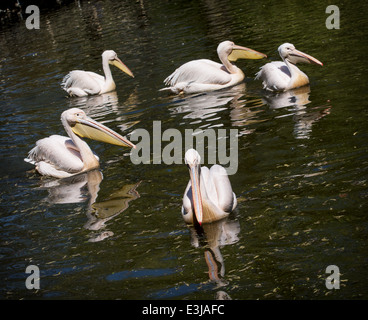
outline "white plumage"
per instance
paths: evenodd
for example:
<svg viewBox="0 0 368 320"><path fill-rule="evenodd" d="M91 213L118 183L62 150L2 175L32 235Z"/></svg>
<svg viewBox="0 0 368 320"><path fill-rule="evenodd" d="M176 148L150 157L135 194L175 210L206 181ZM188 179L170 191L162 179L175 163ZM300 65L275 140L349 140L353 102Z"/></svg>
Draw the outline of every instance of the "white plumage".
<svg viewBox="0 0 368 320"><path fill-rule="evenodd" d="M263 88L270 91L285 91L303 86L309 84L309 77L299 69L295 64L301 62L323 65L320 61L311 56L296 49L295 46L289 43L284 43L283 45L279 46L278 51L283 61L277 61L268 63L260 68L260 70L256 75L256 79L262 80Z"/></svg>
<svg viewBox="0 0 368 320"><path fill-rule="evenodd" d="M52 135L52 136L41 139L36 142L36 146L30 151L28 156L25 160L35 165L38 172L43 175L61 178L68 177L83 170L83 164L84 166L80 153L72 140L68 137L57 135ZM100 159L94 154L93 154L97 161Z"/></svg>
<svg viewBox="0 0 368 320"><path fill-rule="evenodd" d="M92 151L86 142L81 139L82 136L112 144L123 146L127 146L135 148L135 146L125 138L102 124L88 117L83 110L76 108L72 108L63 112L61 116L62 123L69 137L54 135L38 140L35 147L29 153L25 161L35 165L36 170L42 175L63 178L94 169L99 167L99 159Z"/></svg>
<svg viewBox="0 0 368 320"><path fill-rule="evenodd" d="M65 76L62 81L61 85L64 90L71 96L76 96L80 97L82 96L102 94L108 92L115 90L116 86L114 81L112 75L109 65L113 65L117 67L124 72L133 77L133 74L125 64L118 58L116 53L112 50L105 50L102 55L102 63L105 77L93 72L86 71L80 70L76 70L72 71Z"/></svg>
<svg viewBox="0 0 368 320"><path fill-rule="evenodd" d="M217 90L235 85L241 82L244 78L244 73L229 61L235 61L240 58L247 59L260 59L267 56L251 49L235 45L232 41L224 41L219 44L217 51L220 60L222 64L206 59L193 60L184 64L178 68L169 76L164 81L165 85L170 86L160 90L169 90L175 94L184 93L194 93Z"/></svg>
<svg viewBox="0 0 368 320"><path fill-rule="evenodd" d="M199 224L208 223L222 219L228 216L235 208L237 204L237 200L232 188L225 168L219 165L213 165L210 169L200 166L201 159L199 153L193 149L189 149L185 155L185 161L189 169L191 178L184 193L182 209L183 218L186 223L195 224L197 221Z"/></svg>

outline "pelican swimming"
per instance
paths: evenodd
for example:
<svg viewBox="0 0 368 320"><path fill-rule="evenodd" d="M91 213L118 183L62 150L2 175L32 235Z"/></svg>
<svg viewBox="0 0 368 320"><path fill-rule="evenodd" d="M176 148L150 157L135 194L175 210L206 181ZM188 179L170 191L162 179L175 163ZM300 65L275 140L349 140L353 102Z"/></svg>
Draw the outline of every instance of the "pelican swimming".
<svg viewBox="0 0 368 320"><path fill-rule="evenodd" d="M184 221L189 224L201 223L208 223L222 219L228 216L235 208L237 204L237 200L232 188L227 174L225 168L219 165L213 165L210 169L200 166L201 159L199 153L193 149L189 149L185 155L185 162L189 168L190 178L183 197L182 213Z"/></svg>
<svg viewBox="0 0 368 320"><path fill-rule="evenodd" d="M24 161L34 164L37 171L42 175L50 176L58 178L63 178L91 170L99 167L99 159L91 150L87 143L80 138L85 137L99 141L117 145L135 148L135 145L114 131L87 116L83 110L76 108L72 108L63 112L61 116L61 121L69 137L54 135L38 140L35 147L29 153L28 157Z"/></svg>
<svg viewBox="0 0 368 320"><path fill-rule="evenodd" d="M237 67L231 63L241 58L244 59L259 59L267 57L264 54L245 47L239 46L230 41L223 41L218 45L217 52L220 60L222 64L206 59L195 60L185 63L177 69L169 76L164 81L165 85L170 86L160 90L169 90L176 94L183 93L194 93L217 90L235 85L241 82L245 77L243 72Z"/></svg>
<svg viewBox="0 0 368 320"><path fill-rule="evenodd" d="M114 81L112 75L110 68L110 64L115 66L132 77L134 77L133 73L130 70L117 56L114 50L105 50L102 55L102 64L105 77L93 72L78 70L72 71L63 78L61 85L64 90L71 96L76 96L78 97L90 95L96 95L101 94L115 90L116 86Z"/></svg>
<svg viewBox="0 0 368 320"><path fill-rule="evenodd" d="M303 86L309 84L309 77L294 64L303 62L313 64L324 65L320 61L313 57L296 49L294 45L289 43L285 43L279 46L278 51L283 61L277 61L268 63L262 67L260 71L256 74L256 79L262 80L264 89L272 91L285 91Z"/></svg>

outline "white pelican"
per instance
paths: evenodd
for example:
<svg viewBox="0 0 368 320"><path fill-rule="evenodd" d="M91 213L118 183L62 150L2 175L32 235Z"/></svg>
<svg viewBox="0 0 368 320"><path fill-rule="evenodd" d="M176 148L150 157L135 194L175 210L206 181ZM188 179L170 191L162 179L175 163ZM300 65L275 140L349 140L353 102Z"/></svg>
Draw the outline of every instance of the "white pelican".
<svg viewBox="0 0 368 320"><path fill-rule="evenodd" d="M260 71L256 74L256 79L259 79L263 81L263 88L272 91L285 91L303 86L309 84L308 76L299 69L295 64L301 62L313 64L324 65L320 61L313 57L296 49L294 45L289 43L285 43L279 46L278 51L284 62L278 61L268 63L262 67Z"/></svg>
<svg viewBox="0 0 368 320"><path fill-rule="evenodd" d="M182 213L184 221L189 224L201 223L208 223L222 219L228 216L235 208L237 204L236 196L234 194L227 174L225 168L219 165L213 165L210 169L200 166L200 155L195 149L189 149L185 155L185 162L189 169L190 175L190 179L183 197Z"/></svg>
<svg viewBox="0 0 368 320"><path fill-rule="evenodd" d="M80 70L76 70L72 71L63 78L61 85L64 90L71 96L76 96L78 97L90 95L96 95L101 94L115 90L116 86L114 81L112 75L109 64L113 65L134 78L133 74L130 70L117 56L114 50L105 50L102 55L102 64L104 73L104 77L93 72L84 71Z"/></svg>
<svg viewBox="0 0 368 320"><path fill-rule="evenodd" d="M246 59L259 59L267 57L264 54L245 47L239 46L230 41L223 41L218 45L217 52L220 60L222 64L206 59L195 60L185 63L177 69L169 76L163 82L170 87L161 89L162 90L169 90L176 94L183 93L194 93L217 90L235 85L241 82L244 78L244 73L237 67L231 63L231 62L241 58Z"/></svg>
<svg viewBox="0 0 368 320"><path fill-rule="evenodd" d="M76 108L72 108L63 112L61 116L62 123L66 131L70 138L58 135L53 135L49 137L38 140L35 147L30 151L28 157L24 161L34 164L37 171L43 175L59 178L63 178L91 170L99 167L99 159L91 150L87 143L83 141L80 137L86 137L91 139L121 146L125 146L135 148L135 145L114 131L87 116L83 110Z"/></svg>

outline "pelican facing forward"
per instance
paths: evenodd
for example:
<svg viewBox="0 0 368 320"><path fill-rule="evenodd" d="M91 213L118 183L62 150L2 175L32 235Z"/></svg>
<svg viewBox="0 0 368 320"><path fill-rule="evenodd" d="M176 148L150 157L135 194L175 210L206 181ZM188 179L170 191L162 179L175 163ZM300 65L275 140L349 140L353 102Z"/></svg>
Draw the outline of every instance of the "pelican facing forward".
<svg viewBox="0 0 368 320"><path fill-rule="evenodd" d="M217 52L220 60L222 64L206 59L195 60L185 63L177 69L169 76L163 82L170 87L161 89L162 90L169 90L176 94L183 93L194 93L217 90L235 85L241 82L244 78L244 73L237 67L231 63L241 58L244 59L259 59L267 57L264 54L248 48L236 45L230 41L223 41L218 45Z"/></svg>
<svg viewBox="0 0 368 320"><path fill-rule="evenodd" d="M268 63L262 67L260 71L256 74L256 79L259 79L263 81L263 88L270 91L285 91L303 86L309 84L309 77L299 69L295 64L301 62L313 64L324 65L320 61L313 57L296 49L294 45L289 43L285 43L279 46L278 51L284 62L278 61Z"/></svg>
<svg viewBox="0 0 368 320"><path fill-rule="evenodd" d="M76 108L72 108L63 112L61 116L62 123L66 131L70 138L58 135L53 135L49 137L38 140L35 147L30 151L28 157L24 161L34 164L37 171L42 175L50 176L58 178L63 178L91 170L99 167L99 159L91 150L87 143L82 140L81 137L86 137L91 139L121 146L135 148L135 145L114 131L87 116L83 110Z"/></svg>
<svg viewBox="0 0 368 320"><path fill-rule="evenodd" d="M185 191L183 199L182 212L183 218L186 223L191 224L199 223L200 226L203 223L208 223L222 219L228 216L235 208L237 204L236 196L234 194L227 174L225 168L219 165L213 165L210 169L200 166L201 159L199 153L193 149L189 149L185 155L185 162L189 168L190 180Z"/></svg>
<svg viewBox="0 0 368 320"><path fill-rule="evenodd" d="M75 96L80 97L90 95L96 95L101 94L115 90L116 86L114 81L112 75L110 68L110 64L115 66L132 77L134 77L133 73L130 70L117 56L114 50L105 50L102 55L102 62L104 74L106 76L102 76L93 72L77 70L72 71L63 78L61 85L64 90L71 96Z"/></svg>

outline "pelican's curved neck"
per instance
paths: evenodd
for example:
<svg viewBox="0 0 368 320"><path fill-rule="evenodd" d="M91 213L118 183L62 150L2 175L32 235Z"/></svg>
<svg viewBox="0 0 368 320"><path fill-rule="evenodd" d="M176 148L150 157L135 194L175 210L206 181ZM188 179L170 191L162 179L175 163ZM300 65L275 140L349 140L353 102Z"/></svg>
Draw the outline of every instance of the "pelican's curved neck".
<svg viewBox="0 0 368 320"><path fill-rule="evenodd" d="M83 171L89 170L95 168L99 167L99 163L92 151L86 142L84 141L78 136L73 132L70 126L65 119L62 119L62 122L65 129L68 135L72 140L75 145L78 149L80 153L81 159L83 163Z"/></svg>
<svg viewBox="0 0 368 320"><path fill-rule="evenodd" d="M297 76L299 69L299 68L295 66L297 65L292 64L287 58L283 58L284 63L286 64L289 70L291 77L291 79L295 78Z"/></svg>
<svg viewBox="0 0 368 320"><path fill-rule="evenodd" d="M101 93L103 93L111 91L115 89L116 87L115 83L113 79L109 63L107 58L103 58L103 63L102 61L105 78L105 82L102 86L100 92Z"/></svg>
<svg viewBox="0 0 368 320"><path fill-rule="evenodd" d="M104 73L106 82L113 82L112 74L111 71L110 66L107 59L104 58L102 62L103 68Z"/></svg>
<svg viewBox="0 0 368 320"><path fill-rule="evenodd" d="M287 66L290 73L290 80L288 85L286 89L290 89L302 86L308 83L309 81L308 77L294 64L289 61L285 57L285 60L283 57L283 60Z"/></svg>
<svg viewBox="0 0 368 320"><path fill-rule="evenodd" d="M238 68L234 65L228 60L228 55L220 54L219 53L219 58L222 63L229 73L234 74L238 72L239 68Z"/></svg>

